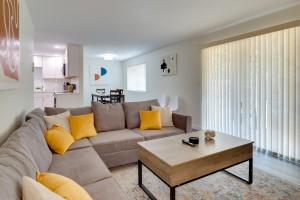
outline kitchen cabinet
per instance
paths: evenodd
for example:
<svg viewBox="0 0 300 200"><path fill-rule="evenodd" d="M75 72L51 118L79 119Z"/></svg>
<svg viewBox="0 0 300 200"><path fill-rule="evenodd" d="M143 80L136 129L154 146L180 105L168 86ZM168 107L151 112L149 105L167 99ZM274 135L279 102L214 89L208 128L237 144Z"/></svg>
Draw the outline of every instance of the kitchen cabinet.
<svg viewBox="0 0 300 200"><path fill-rule="evenodd" d="M34 56L34 67L39 67L40 69L43 65L43 57L41 56Z"/></svg>
<svg viewBox="0 0 300 200"><path fill-rule="evenodd" d="M63 67L63 58L61 57L55 56L57 57L51 56L44 56L43 59L43 78L48 79L53 79L64 78Z"/></svg>
<svg viewBox="0 0 300 200"><path fill-rule="evenodd" d="M54 97L53 92L35 92L34 95L34 107L36 108L53 107L54 107Z"/></svg>
<svg viewBox="0 0 300 200"><path fill-rule="evenodd" d="M66 49L65 52L64 63L65 61L65 76L68 77L78 77L82 73L80 69L82 69L83 63L83 50L81 45L72 44L68 44Z"/></svg>

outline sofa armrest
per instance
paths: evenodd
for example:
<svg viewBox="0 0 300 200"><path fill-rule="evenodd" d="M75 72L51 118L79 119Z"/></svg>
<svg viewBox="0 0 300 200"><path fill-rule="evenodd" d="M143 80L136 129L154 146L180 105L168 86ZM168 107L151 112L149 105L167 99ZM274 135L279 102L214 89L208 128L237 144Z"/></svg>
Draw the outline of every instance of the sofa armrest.
<svg viewBox="0 0 300 200"><path fill-rule="evenodd" d="M175 127L181 129L185 131L185 133L188 133L192 131L192 118L191 116L187 116L180 114L176 113L172 113L172 119Z"/></svg>

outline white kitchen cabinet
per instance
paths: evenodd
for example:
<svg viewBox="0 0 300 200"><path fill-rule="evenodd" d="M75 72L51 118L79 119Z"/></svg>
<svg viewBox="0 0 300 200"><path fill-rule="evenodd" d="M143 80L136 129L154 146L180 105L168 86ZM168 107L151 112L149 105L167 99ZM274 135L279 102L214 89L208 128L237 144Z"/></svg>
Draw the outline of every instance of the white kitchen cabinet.
<svg viewBox="0 0 300 200"><path fill-rule="evenodd" d="M80 69L82 69L83 63L83 50L81 45L72 44L68 44L65 53L66 74L65 76L68 77L76 77L80 76L81 72Z"/></svg>
<svg viewBox="0 0 300 200"><path fill-rule="evenodd" d="M54 107L54 96L52 92L35 92L34 95L34 107L36 108L53 107Z"/></svg>
<svg viewBox="0 0 300 200"><path fill-rule="evenodd" d="M44 57L43 61L44 60L42 75L43 73L43 78L55 78L55 70L53 65L53 61L52 57Z"/></svg>
<svg viewBox="0 0 300 200"><path fill-rule="evenodd" d="M39 67L40 69L43 65L43 57L41 56L34 56L34 67Z"/></svg>
<svg viewBox="0 0 300 200"><path fill-rule="evenodd" d="M56 78L64 78L63 67L63 58L61 57L54 57L54 62Z"/></svg>
<svg viewBox="0 0 300 200"><path fill-rule="evenodd" d="M47 79L64 78L63 69L63 58L61 57L44 56L43 59L43 78Z"/></svg>

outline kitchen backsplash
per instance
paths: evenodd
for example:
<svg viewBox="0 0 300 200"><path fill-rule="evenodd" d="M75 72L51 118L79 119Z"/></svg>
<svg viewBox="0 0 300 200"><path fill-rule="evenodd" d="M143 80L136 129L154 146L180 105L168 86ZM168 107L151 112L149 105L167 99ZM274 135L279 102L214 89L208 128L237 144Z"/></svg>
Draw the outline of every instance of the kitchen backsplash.
<svg viewBox="0 0 300 200"><path fill-rule="evenodd" d="M63 86L65 81L66 83L65 79L45 79L44 82L44 89L45 87L44 91L55 92L62 92L64 91Z"/></svg>
<svg viewBox="0 0 300 200"><path fill-rule="evenodd" d="M34 77L34 91L41 92L41 91L48 92L65 92L64 89L64 83L67 82L74 84L76 84L78 89L78 78L64 79L43 79L42 77L42 73L41 68L35 68ZM78 92L77 90L76 92Z"/></svg>

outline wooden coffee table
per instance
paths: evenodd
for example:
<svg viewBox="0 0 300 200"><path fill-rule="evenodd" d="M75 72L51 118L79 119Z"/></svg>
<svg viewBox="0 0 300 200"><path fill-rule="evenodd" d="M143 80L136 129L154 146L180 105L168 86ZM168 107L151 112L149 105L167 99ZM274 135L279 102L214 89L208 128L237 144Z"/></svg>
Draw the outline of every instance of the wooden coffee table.
<svg viewBox="0 0 300 200"><path fill-rule="evenodd" d="M224 171L233 176L251 184L253 179L253 142L236 137L221 133L216 133L215 140L206 142L204 138L204 132L197 132L174 136L153 140L141 142L138 143L138 154L139 158L138 163L138 184L152 200L156 199L152 193L142 184L142 164L146 167L154 174L162 180L170 189L170 199L175 200L175 188L182 185L196 180L220 171ZM225 170L230 167L240 164L249 160L249 174L248 181ZM183 139L187 139L192 136L196 136L199 137L199 145L193 147L183 144L181 140Z"/></svg>

